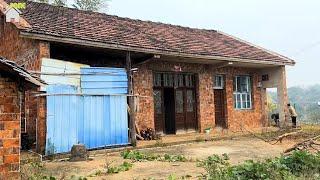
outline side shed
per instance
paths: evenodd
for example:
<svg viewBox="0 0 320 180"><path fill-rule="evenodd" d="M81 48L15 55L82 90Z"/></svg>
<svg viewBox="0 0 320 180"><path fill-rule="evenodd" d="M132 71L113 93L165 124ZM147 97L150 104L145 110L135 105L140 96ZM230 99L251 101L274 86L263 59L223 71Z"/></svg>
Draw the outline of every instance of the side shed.
<svg viewBox="0 0 320 180"><path fill-rule="evenodd" d="M31 75L24 69L13 62L0 57L0 179L20 179L20 150L21 138L20 134L21 126L22 105L22 100L24 97L25 91L35 89L43 84L35 77Z"/></svg>

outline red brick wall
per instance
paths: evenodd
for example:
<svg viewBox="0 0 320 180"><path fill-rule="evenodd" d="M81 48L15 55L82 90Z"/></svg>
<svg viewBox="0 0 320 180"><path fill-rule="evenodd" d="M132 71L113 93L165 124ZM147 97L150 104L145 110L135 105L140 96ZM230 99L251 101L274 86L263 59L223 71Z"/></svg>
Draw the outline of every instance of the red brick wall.
<svg viewBox="0 0 320 180"><path fill-rule="evenodd" d="M46 57L50 57L50 52L49 43L44 42L36 40L28 39L19 37L19 32L16 27L9 23L4 23L0 17L0 28L2 33L0 35L0 56L7 58L7 59L15 61L17 64L22 65L27 69L30 70L40 71L41 65L41 58ZM35 142L36 140L36 125L38 117L37 118L38 112L37 108L38 106L38 99L30 94L32 94L31 92L27 91L25 98L25 110L26 126L26 130L32 141Z"/></svg>
<svg viewBox="0 0 320 180"><path fill-rule="evenodd" d="M7 78L0 77L0 90L1 88L0 95L0 179L20 179L19 175L20 167L20 115L19 96L18 89L16 83Z"/></svg>
<svg viewBox="0 0 320 180"><path fill-rule="evenodd" d="M243 127L251 129L257 128L262 126L263 117L261 97L261 88L257 87L259 80L258 70L253 69L237 68L233 68L230 67L226 68L220 69L216 72L219 73L226 74L226 87L227 109L227 121L229 129L233 131L239 131ZM234 108L233 91L233 78L238 75L250 75L253 81L252 86L252 109L246 110L238 110Z"/></svg>
<svg viewBox="0 0 320 180"><path fill-rule="evenodd" d="M134 94L142 96L148 96L146 97L140 97L138 102L139 110L136 115L136 121L140 129L148 127L154 128L154 115L153 92L153 72L158 71L173 71L175 65L181 66L183 72L189 72L197 74L197 108L198 126L201 133L206 128L215 126L214 94L213 83L213 74L225 74L226 78L226 116L229 129L236 131L242 126L251 129L261 127L262 117L261 90L257 86L259 80L258 71L257 69L251 69L227 67L216 70L214 66L198 64L176 63L160 61L157 62L153 61L138 67L139 69L137 73L135 73L134 80ZM253 97L253 108L249 110L238 110L234 109L233 98L233 77L237 75L250 75L253 79Z"/></svg>

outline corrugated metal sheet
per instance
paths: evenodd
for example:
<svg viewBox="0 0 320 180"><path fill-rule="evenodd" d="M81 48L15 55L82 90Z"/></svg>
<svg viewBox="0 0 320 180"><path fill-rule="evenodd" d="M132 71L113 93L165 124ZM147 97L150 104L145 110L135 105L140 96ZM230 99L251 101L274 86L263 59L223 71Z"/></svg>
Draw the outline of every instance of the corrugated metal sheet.
<svg viewBox="0 0 320 180"><path fill-rule="evenodd" d="M81 74L86 74L81 76L81 87L84 93L113 94L127 94L127 77L126 70L122 68L101 68L97 67L95 68L81 68ZM92 74L95 73L98 75L86 75L88 74Z"/></svg>
<svg viewBox="0 0 320 180"><path fill-rule="evenodd" d="M57 75L48 75L50 74L65 73L63 74L74 73L78 73L80 74L80 68L85 67L89 67L89 65L82 64L65 61L53 59L45 58L42 59L41 71L42 73L46 73L41 75L41 79L42 79L48 84L62 84L69 85L80 86L80 75L70 75L65 76Z"/></svg>
<svg viewBox="0 0 320 180"><path fill-rule="evenodd" d="M85 95L81 96L69 95L65 95L49 96L47 104L48 111L47 136L47 154L52 153L57 153L68 152L75 143L84 143L88 149L97 148L106 146L121 145L128 144L128 129L127 100L126 96L127 90L127 81L126 70L119 68L83 68L81 71L81 82L81 88L75 86L65 85L50 85L47 89L47 93L52 94L58 94L65 93L70 94L74 93L95 94L110 94L108 95Z"/></svg>

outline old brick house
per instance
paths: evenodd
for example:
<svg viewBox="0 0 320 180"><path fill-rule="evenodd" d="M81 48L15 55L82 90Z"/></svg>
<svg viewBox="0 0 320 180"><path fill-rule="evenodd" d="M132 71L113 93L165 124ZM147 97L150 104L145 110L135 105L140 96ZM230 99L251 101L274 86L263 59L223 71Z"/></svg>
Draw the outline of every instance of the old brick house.
<svg viewBox="0 0 320 180"><path fill-rule="evenodd" d="M277 88L281 121L285 121L285 106L287 102L286 75L285 66L296 64L293 60L218 31L212 30L196 29L154 22L136 20L103 14L83 11L27 1L27 8L22 11L20 23L4 23L4 14L0 18L0 55L14 60L28 69L41 73L45 73L41 67L44 61L59 60L87 65L93 67L128 67L126 62L131 62L128 70L129 74L133 73L132 78L133 87L132 92L135 96L136 112L134 118L140 129L153 128L159 133L169 134L202 131L206 128L218 126L235 130L242 126L253 128L261 127L265 124L266 116L266 88ZM38 150L43 151L46 136L45 117L34 108L39 101L29 96L25 99L27 107L27 132L36 139L39 146ZM2 13L7 5L2 1L3 8ZM41 103L45 108L45 97ZM37 117L40 113L41 117Z"/></svg>
<svg viewBox="0 0 320 180"><path fill-rule="evenodd" d="M35 89L42 84L38 80L33 77L25 70L14 63L0 57L0 179L19 179L20 163L20 131L21 117L23 116L23 112L24 106L23 107L24 91Z"/></svg>

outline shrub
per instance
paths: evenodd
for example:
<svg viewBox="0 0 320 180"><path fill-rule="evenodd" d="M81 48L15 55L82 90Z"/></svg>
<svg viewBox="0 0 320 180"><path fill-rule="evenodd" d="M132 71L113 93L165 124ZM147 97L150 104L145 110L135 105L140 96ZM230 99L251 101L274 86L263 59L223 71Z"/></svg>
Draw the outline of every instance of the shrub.
<svg viewBox="0 0 320 180"><path fill-rule="evenodd" d="M320 153L319 153L315 155L307 151L294 151L292 155L288 156L284 156L280 158L280 162L290 169L290 172L296 176L301 176L307 174L319 173L320 171Z"/></svg>
<svg viewBox="0 0 320 180"><path fill-rule="evenodd" d="M180 155L173 155L165 154L162 156L163 155L147 154L143 153L139 151L135 151L127 150L120 153L120 155L125 159L130 159L134 161L158 161L175 162L182 162L191 161L185 157L186 156Z"/></svg>
<svg viewBox="0 0 320 180"><path fill-rule="evenodd" d="M299 178L304 179L320 179L319 171L320 173L320 154L314 154L304 151L296 151L291 155L287 156L283 156L279 158L269 159L262 162L250 160L238 165L231 166L228 162L228 158L226 155L220 156L216 155L210 156L206 159L200 162L198 165L204 168L207 173L204 178L209 179L232 179L236 180L259 179L295 179Z"/></svg>
<svg viewBox="0 0 320 180"><path fill-rule="evenodd" d="M133 166L133 164L128 162L123 162L122 164L118 166L108 167L107 172L108 174L112 174L121 172L130 170Z"/></svg>

